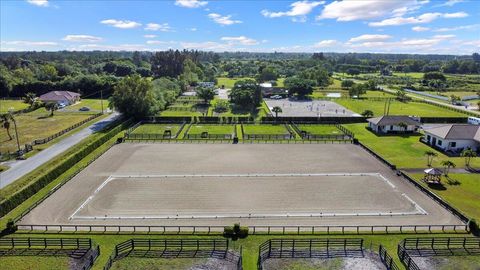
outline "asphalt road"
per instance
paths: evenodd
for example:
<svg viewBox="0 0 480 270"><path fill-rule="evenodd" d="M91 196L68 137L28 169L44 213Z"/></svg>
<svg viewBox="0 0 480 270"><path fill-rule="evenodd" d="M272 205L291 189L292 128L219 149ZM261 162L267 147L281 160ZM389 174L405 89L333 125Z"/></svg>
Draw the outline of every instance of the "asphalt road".
<svg viewBox="0 0 480 270"><path fill-rule="evenodd" d="M118 117L119 113L112 113L111 115L91 125L72 135L67 137L55 144L43 150L39 153L25 160L17 160L6 163L10 168L0 174L0 188L4 187L37 168L81 141L93 133L102 129Z"/></svg>

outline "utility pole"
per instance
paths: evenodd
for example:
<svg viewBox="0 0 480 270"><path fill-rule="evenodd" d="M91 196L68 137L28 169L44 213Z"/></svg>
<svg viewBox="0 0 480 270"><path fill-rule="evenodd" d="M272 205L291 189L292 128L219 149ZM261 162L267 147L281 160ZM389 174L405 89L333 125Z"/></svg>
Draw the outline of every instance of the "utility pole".
<svg viewBox="0 0 480 270"><path fill-rule="evenodd" d="M103 89L101 89L101 105L102 115L104 113L103 102Z"/></svg>

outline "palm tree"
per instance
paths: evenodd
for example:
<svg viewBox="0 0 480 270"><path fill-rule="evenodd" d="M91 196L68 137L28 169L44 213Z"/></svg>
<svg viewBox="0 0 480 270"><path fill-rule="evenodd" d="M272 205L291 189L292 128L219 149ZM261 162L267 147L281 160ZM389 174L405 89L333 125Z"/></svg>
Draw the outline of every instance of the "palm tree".
<svg viewBox="0 0 480 270"><path fill-rule="evenodd" d="M10 133L10 125L11 115L9 114L5 114L1 116L1 120L3 128L5 128L8 136L10 141L11 140L13 139L13 138Z"/></svg>
<svg viewBox="0 0 480 270"><path fill-rule="evenodd" d="M37 100L36 94L32 92L28 92L23 99L25 103L31 104L29 105L32 106L33 106Z"/></svg>
<svg viewBox="0 0 480 270"><path fill-rule="evenodd" d="M448 175L450 168L455 168L456 166L456 164L449 160L445 160L447 161L442 161L441 164L445 168L444 172L445 176L449 176Z"/></svg>
<svg viewBox="0 0 480 270"><path fill-rule="evenodd" d="M427 150L429 151L425 151L424 155L427 156L427 166L430 167L431 167L434 157L438 156L437 155L437 153L433 151Z"/></svg>
<svg viewBox="0 0 480 270"><path fill-rule="evenodd" d="M471 159L477 156L477 153L470 148L467 148L461 152L461 156L465 158L465 164L468 169L470 166Z"/></svg>
<svg viewBox="0 0 480 270"><path fill-rule="evenodd" d="M276 106L272 108L272 112L276 113L275 114L275 118L278 118L278 113L282 113L282 108L278 106Z"/></svg>

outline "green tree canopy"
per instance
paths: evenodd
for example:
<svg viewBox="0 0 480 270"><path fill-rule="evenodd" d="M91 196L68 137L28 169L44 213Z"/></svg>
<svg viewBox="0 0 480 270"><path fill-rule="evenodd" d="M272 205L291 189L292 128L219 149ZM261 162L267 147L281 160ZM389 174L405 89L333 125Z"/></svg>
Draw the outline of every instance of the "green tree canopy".
<svg viewBox="0 0 480 270"><path fill-rule="evenodd" d="M313 93L313 87L316 83L312 80L298 77L290 77L285 80L284 84L288 91L290 95L294 95L295 94L301 97L305 97L305 96Z"/></svg>
<svg viewBox="0 0 480 270"><path fill-rule="evenodd" d="M260 103L262 99L260 89L256 82L250 79L245 80L240 80L235 83L233 88L230 93L230 101L236 105L248 107L252 108L256 108Z"/></svg>
<svg viewBox="0 0 480 270"><path fill-rule="evenodd" d="M199 98L203 99L205 104L208 104L210 100L211 100L214 98L215 94L215 92L213 88L209 87L197 87L196 89L196 93Z"/></svg>
<svg viewBox="0 0 480 270"><path fill-rule="evenodd" d="M149 79L142 78L138 75L135 75L122 78L114 88L113 94L110 98L110 106L113 107L128 117L132 117L136 119L140 119L144 117L154 115L160 111L162 105L160 100L158 98L157 94L154 90L153 84Z"/></svg>

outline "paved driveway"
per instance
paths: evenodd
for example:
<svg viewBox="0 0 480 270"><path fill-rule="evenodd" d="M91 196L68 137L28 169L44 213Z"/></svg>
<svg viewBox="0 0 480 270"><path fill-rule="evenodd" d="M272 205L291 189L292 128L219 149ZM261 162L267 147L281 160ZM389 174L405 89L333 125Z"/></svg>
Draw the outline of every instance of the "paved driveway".
<svg viewBox="0 0 480 270"><path fill-rule="evenodd" d="M93 133L102 129L117 118L119 117L119 113L112 113L111 115L91 125L72 135L67 137L55 144L43 150L39 153L25 160L17 160L6 163L10 168L0 174L0 188L4 187L37 168L81 141Z"/></svg>

